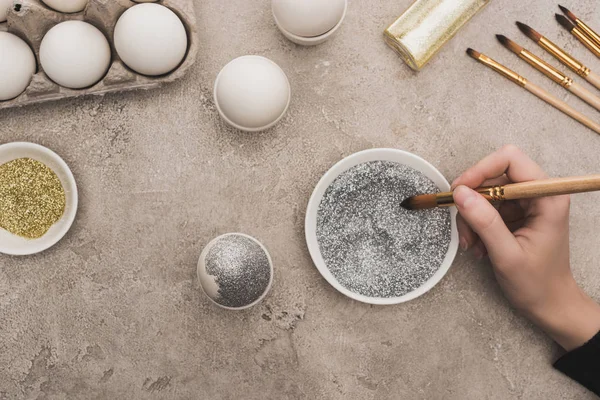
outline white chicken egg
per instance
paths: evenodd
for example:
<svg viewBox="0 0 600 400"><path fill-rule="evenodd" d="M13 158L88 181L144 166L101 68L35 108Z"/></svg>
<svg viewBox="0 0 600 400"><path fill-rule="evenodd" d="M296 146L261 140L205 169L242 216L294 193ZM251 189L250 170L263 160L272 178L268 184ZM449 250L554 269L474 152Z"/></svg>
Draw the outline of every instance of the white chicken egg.
<svg viewBox="0 0 600 400"><path fill-rule="evenodd" d="M84 10L89 0L42 0L46 5L55 10L64 13L73 13L80 12Z"/></svg>
<svg viewBox="0 0 600 400"><path fill-rule="evenodd" d="M78 89L85 88L93 85L103 78L109 68L111 60L111 52L109 43L100 30L87 22L73 20L60 23L49 30L42 40L40 48L40 63L47 76L56 83L67 88Z"/></svg>
<svg viewBox="0 0 600 400"><path fill-rule="evenodd" d="M0 22L3 22L7 20L7 15L9 10L13 3L13 0L0 0Z"/></svg>
<svg viewBox="0 0 600 400"><path fill-rule="evenodd" d="M319 36L325 34L334 28L342 19L345 13L347 0L272 0L272 11L278 26L282 29L294 35L307 38Z"/></svg>
<svg viewBox="0 0 600 400"><path fill-rule="evenodd" d="M123 62L131 69L141 74L152 76L162 75L170 72L179 66L186 54L188 42L186 30L182 22L176 14L168 8L161 5L148 3L134 6L129 9L119 18L114 31L114 42L117 53Z"/></svg>
<svg viewBox="0 0 600 400"><path fill-rule="evenodd" d="M288 108L291 97L291 90L289 82L285 73L277 64L270 60L260 56L250 55L237 58L223 68L215 81L214 96L217 109L224 120L232 126L238 129L248 131L260 131L272 127L283 117Z"/></svg>
<svg viewBox="0 0 600 400"><path fill-rule="evenodd" d="M0 32L0 101L14 98L21 94L28 86L36 69L36 62L34 54L30 47L21 39L15 35L5 32Z"/></svg>

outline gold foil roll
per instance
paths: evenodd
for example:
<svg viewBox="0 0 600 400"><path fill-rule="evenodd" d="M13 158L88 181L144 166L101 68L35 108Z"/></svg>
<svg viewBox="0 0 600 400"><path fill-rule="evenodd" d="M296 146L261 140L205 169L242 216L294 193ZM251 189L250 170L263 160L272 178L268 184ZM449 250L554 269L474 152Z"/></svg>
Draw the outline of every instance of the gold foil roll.
<svg viewBox="0 0 600 400"><path fill-rule="evenodd" d="M400 54L406 63L415 70L420 70L456 33L460 28L484 6L490 1L488 0L417 0L407 11L385 30L384 35L387 43Z"/></svg>

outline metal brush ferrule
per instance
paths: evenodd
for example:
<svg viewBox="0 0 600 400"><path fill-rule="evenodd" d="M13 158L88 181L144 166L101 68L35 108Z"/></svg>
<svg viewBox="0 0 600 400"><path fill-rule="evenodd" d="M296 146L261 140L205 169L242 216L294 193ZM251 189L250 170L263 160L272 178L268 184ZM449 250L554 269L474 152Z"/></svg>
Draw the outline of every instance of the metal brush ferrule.
<svg viewBox="0 0 600 400"><path fill-rule="evenodd" d="M484 187L476 189L475 190L482 195L489 201L493 202L498 201L505 201L504 186L493 186L491 187Z"/></svg>
<svg viewBox="0 0 600 400"><path fill-rule="evenodd" d="M599 35L592 29L587 25L580 20L578 18L575 22L575 25L583 31L587 37L589 37L593 42L599 46L600 46L600 35Z"/></svg>
<svg viewBox="0 0 600 400"><path fill-rule="evenodd" d="M589 76L590 72L591 72L590 68L586 67L587 66L582 66L580 70L577 71L577 74L580 76L585 78L585 77Z"/></svg>
<svg viewBox="0 0 600 400"><path fill-rule="evenodd" d="M491 187L484 187L473 189L480 194L489 201L492 202L504 201L505 199L504 186L493 186ZM446 192L442 193L438 193L436 196L436 202L438 207L449 207L454 205L453 192Z"/></svg>
<svg viewBox="0 0 600 400"><path fill-rule="evenodd" d="M575 36L593 53L598 57L600 57L600 46L593 40L585 34L582 30L578 28L575 28L570 32Z"/></svg>
<svg viewBox="0 0 600 400"><path fill-rule="evenodd" d="M568 89L573 83L573 79L567 76L557 69L527 50L524 50L518 55L529 64L547 76L555 82Z"/></svg>
<svg viewBox="0 0 600 400"><path fill-rule="evenodd" d="M583 77L587 77L590 73L590 69L585 66L580 62L572 57L552 42L544 37L542 37L539 41L540 46L542 47L550 53L556 58L560 60L579 75Z"/></svg>
<svg viewBox="0 0 600 400"><path fill-rule="evenodd" d="M523 77L503 65L488 57L482 54L481 54L478 59L480 61L507 78L517 84L523 87L527 84L527 80Z"/></svg>
<svg viewBox="0 0 600 400"><path fill-rule="evenodd" d="M436 202L438 207L446 207L453 206L454 204L453 193L451 192L443 192L445 193L440 193L436 195Z"/></svg>

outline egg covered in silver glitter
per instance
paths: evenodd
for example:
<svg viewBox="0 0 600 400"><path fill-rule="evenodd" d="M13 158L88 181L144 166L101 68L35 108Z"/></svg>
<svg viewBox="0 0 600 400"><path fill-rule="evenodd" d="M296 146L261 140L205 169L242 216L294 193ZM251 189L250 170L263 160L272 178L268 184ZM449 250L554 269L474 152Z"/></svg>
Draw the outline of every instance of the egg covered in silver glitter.
<svg viewBox="0 0 600 400"><path fill-rule="evenodd" d="M197 271L200 284L206 295L217 305L227 309L239 310L251 307L261 301L267 294L272 284L273 276L273 268L271 258L265 247L258 241L252 237L239 233L228 233L220 236L211 241L203 250L198 263Z"/></svg>

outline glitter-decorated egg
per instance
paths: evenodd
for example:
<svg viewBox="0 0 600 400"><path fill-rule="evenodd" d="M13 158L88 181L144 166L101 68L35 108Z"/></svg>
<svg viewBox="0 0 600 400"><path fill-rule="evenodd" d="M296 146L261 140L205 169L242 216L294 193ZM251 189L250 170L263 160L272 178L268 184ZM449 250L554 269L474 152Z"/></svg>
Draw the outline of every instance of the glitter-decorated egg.
<svg viewBox="0 0 600 400"><path fill-rule="evenodd" d="M273 270L271 258L265 247L255 239L247 235L239 233L230 233L218 237L211 241L204 249L199 260L197 270L199 281L206 295L216 304L226 309L239 310L251 307L261 301L267 294L272 284L273 276Z"/></svg>
<svg viewBox="0 0 600 400"><path fill-rule="evenodd" d="M253 132L264 130L273 126L286 114L291 98L291 90L289 82L285 73L277 64L270 60L260 56L250 55L237 58L226 65L219 74L215 82L214 95L216 106L223 119L230 125L238 129Z"/></svg>
<svg viewBox="0 0 600 400"><path fill-rule="evenodd" d="M272 11L276 24L280 30L287 38L296 43L302 45L314 45L319 44L328 39L340 26L345 16L347 8L347 0L272 0Z"/></svg>

